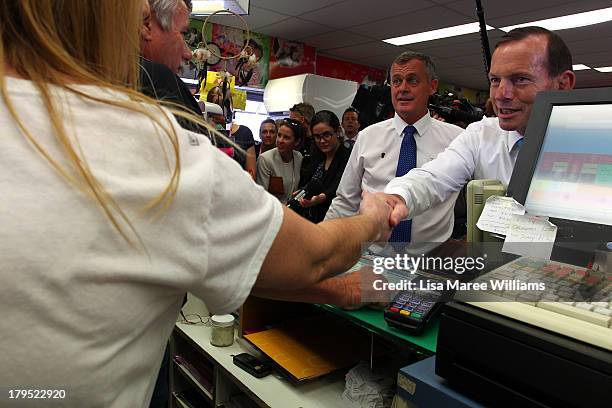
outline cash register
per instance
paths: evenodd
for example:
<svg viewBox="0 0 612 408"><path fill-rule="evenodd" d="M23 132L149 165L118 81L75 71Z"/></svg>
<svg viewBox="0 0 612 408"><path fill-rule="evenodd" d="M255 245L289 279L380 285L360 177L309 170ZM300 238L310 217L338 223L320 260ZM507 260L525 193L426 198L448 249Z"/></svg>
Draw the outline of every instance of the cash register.
<svg viewBox="0 0 612 408"><path fill-rule="evenodd" d="M490 406L539 407L584 407L609 406L612 399L612 210L612 88L554 91L538 94L507 193L524 206L528 214L548 217L558 229L550 260L519 259L506 266L514 271L520 269L528 279L543 279L555 288L548 298L521 299L515 291L501 291L491 295L499 297L501 301L456 301L448 303L442 310L437 346L436 373L467 394ZM590 298L581 298L585 288L589 289ZM489 273L505 273L501 269Z"/></svg>

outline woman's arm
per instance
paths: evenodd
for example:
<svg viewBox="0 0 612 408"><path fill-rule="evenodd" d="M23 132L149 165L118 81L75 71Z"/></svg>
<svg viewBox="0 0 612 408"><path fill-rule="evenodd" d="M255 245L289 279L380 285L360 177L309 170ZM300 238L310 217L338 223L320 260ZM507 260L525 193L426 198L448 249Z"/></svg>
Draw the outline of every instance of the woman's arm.
<svg viewBox="0 0 612 408"><path fill-rule="evenodd" d="M326 200L330 202L335 196L350 155L350 150L341 145L338 149L330 165L327 178L323 192L326 196Z"/></svg>
<svg viewBox="0 0 612 408"><path fill-rule="evenodd" d="M322 192L310 200L303 200L302 207L309 207L326 203L330 203L336 195L336 192L343 174L346 165L349 157L350 151L343 150L345 147L340 147L336 153L328 170L322 184Z"/></svg>
<svg viewBox="0 0 612 408"><path fill-rule="evenodd" d="M359 215L341 219L325 221L318 224L311 223L285 207L282 225L264 261L254 289L297 289L309 287L325 279L345 271L355 264L359 258L362 245L367 242L387 240L392 227L389 223L391 208L382 194L374 194L364 193Z"/></svg>
<svg viewBox="0 0 612 408"><path fill-rule="evenodd" d="M364 266L356 271L327 279L307 288L297 290L275 289L255 289L251 292L254 296L271 299L296 302L319 303L331 304L345 308L357 308L369 303L389 303L397 292L388 290L380 290L377 281L383 283L387 282L383 275L375 274L370 266Z"/></svg>

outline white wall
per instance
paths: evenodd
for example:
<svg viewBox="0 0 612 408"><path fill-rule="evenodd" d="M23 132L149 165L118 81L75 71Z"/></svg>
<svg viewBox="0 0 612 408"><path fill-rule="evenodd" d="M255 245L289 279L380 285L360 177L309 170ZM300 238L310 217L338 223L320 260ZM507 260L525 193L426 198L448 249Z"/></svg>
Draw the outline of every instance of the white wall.
<svg viewBox="0 0 612 408"><path fill-rule="evenodd" d="M261 122L267 118L268 114L263 102L247 100L246 106L245 110L235 110L235 121L239 124L249 127L253 134L255 140L260 141L259 129Z"/></svg>

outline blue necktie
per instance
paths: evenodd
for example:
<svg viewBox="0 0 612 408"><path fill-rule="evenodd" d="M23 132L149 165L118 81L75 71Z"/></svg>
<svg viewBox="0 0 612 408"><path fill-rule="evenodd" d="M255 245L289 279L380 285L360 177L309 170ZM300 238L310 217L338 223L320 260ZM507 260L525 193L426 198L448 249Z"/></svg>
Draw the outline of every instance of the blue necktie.
<svg viewBox="0 0 612 408"><path fill-rule="evenodd" d="M403 137L396 172L396 177L402 176L412 169L416 167L417 151L416 142L414 136L416 130L414 126L406 126L402 133ZM395 242L406 243L411 241L411 220L404 220L397 225L393 230L389 242Z"/></svg>
<svg viewBox="0 0 612 408"><path fill-rule="evenodd" d="M515 147L516 145L519 150L520 150L522 146L524 143L524 137L521 138L515 142Z"/></svg>

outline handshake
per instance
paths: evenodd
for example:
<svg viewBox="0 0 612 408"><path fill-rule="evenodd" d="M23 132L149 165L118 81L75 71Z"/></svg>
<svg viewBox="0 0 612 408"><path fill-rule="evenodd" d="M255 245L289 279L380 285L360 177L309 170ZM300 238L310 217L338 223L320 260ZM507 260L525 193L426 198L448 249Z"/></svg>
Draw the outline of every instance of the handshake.
<svg viewBox="0 0 612 408"><path fill-rule="evenodd" d="M373 220L378 231L375 241L388 241L392 230L399 222L408 217L408 210L403 198L397 195L393 195L380 192L376 193L371 193L363 191L360 206L359 213L363 216L369 217Z"/></svg>

